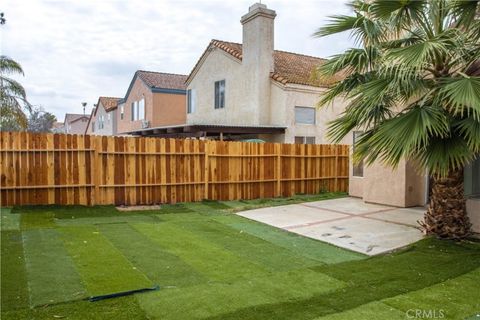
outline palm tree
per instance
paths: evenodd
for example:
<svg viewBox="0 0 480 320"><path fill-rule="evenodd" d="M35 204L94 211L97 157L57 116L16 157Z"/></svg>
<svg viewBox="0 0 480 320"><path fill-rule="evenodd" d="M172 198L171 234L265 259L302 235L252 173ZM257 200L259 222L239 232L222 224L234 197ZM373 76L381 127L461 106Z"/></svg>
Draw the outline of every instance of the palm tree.
<svg viewBox="0 0 480 320"><path fill-rule="evenodd" d="M31 106L26 99L26 92L22 85L17 81L7 76L14 74L19 74L24 75L23 70L19 64L13 60L5 56L0 56L0 115L2 130L14 128L25 129L27 126L27 118L25 111L31 112Z"/></svg>
<svg viewBox="0 0 480 320"><path fill-rule="evenodd" d="M328 136L337 143L354 129L362 129L364 133L355 148L354 161L365 160L368 165L377 160L394 167L403 159L413 160L420 170L427 170L432 178L432 185L430 202L422 225L427 233L449 238L463 238L469 234L471 225L466 214L463 186L463 168L477 157L480 152L480 22L478 18L479 1L451 0L362 0L348 3L355 13L350 16L333 16L328 24L318 29L314 36L322 37L346 31L356 40L357 47L334 56L326 63L318 68L318 76L342 75L342 80L330 87L318 105L323 108L337 98L348 98L348 105L340 117L329 123Z"/></svg>

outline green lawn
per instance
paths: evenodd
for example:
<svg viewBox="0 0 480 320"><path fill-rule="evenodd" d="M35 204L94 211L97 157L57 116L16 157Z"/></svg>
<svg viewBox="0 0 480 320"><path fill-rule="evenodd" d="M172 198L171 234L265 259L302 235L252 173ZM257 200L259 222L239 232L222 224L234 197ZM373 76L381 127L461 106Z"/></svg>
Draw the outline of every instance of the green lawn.
<svg viewBox="0 0 480 320"><path fill-rule="evenodd" d="M161 210L138 212L119 212L112 206L92 207L21 207L1 210L1 319L281 319L406 319L417 310L442 314L444 319L475 319L480 310L480 243L471 241L458 243L428 238L398 252L369 258L359 254L277 229L234 215L235 211L261 207L327 199L345 195L328 193L314 196L298 196L286 199L273 199L246 201L189 203L163 206ZM90 297L158 286L159 290L93 302L87 301Z"/></svg>

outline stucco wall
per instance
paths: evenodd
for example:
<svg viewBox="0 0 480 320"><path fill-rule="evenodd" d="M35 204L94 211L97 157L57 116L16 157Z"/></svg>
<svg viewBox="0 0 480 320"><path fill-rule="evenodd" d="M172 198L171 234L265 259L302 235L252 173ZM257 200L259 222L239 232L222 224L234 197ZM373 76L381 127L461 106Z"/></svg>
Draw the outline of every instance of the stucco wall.
<svg viewBox="0 0 480 320"><path fill-rule="evenodd" d="M116 118L117 108L109 112L106 111L102 103L98 104L96 113L90 120L87 131L88 134L103 135L116 135ZM104 128L99 130L99 120L102 115L104 116ZM92 130L92 126L95 125L93 132ZM110 114L110 121L108 118L108 114Z"/></svg>
<svg viewBox="0 0 480 320"><path fill-rule="evenodd" d="M76 121L69 123L65 124L65 132L69 134L85 134L86 127L87 127L88 120L87 116Z"/></svg>
<svg viewBox="0 0 480 320"><path fill-rule="evenodd" d="M161 93L153 93L153 108L154 110L152 118L148 118L151 122L151 127L171 125L186 124L186 95L179 94Z"/></svg>
<svg viewBox="0 0 480 320"><path fill-rule="evenodd" d="M472 224L472 231L480 234L480 198L473 198L467 200L467 211L470 221Z"/></svg>
<svg viewBox="0 0 480 320"><path fill-rule="evenodd" d="M150 127L184 124L186 117L185 113L186 103L186 94L160 93L153 93L149 87L138 77L134 82L131 90L125 102L124 113L124 118L120 120L120 114L117 118L117 132L120 134L135 130L142 128L142 120L131 121L131 103L145 98L145 120L150 121Z"/></svg>
<svg viewBox="0 0 480 320"><path fill-rule="evenodd" d="M252 106L247 103L246 98L246 82L243 76L241 62L219 49L215 48L208 54L195 75L188 85L188 89L195 89L196 101L195 111L187 115L187 124L214 124L237 125L249 125L258 124L258 120L254 119L255 113ZM225 109L214 109L214 82L220 80L225 80Z"/></svg>

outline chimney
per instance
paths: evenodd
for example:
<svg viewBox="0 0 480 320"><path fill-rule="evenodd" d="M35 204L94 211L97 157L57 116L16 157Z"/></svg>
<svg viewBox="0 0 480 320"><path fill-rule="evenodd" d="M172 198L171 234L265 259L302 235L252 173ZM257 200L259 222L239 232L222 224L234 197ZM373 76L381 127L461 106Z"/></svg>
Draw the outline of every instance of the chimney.
<svg viewBox="0 0 480 320"><path fill-rule="evenodd" d="M249 7L249 12L242 17L241 21L243 28L243 33L242 64L248 81L247 88L247 92L249 104L247 108L249 109L253 118L253 124L269 124L270 92L270 73L274 71L274 59L273 55L274 49L274 21L276 14L274 10L268 9L266 5L260 3L256 3Z"/></svg>
<svg viewBox="0 0 480 320"><path fill-rule="evenodd" d="M274 29L274 20L276 16L275 11L267 8L266 5L260 3L256 3L249 7L249 12L240 18L243 26L243 61L246 65L251 64L265 63L268 67L269 72L273 72Z"/></svg>

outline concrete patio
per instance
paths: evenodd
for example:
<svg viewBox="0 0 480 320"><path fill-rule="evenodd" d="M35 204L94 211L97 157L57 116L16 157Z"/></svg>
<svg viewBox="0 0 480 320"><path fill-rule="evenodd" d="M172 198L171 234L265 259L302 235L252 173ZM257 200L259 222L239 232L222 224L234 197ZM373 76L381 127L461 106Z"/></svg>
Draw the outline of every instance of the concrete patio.
<svg viewBox="0 0 480 320"><path fill-rule="evenodd" d="M401 208L365 203L359 198L347 197L343 198L283 206L264 208L236 213L244 217L271 225L298 234L330 243L334 245L369 255L374 255L390 251L420 240L423 236L417 221L422 219L425 209L420 207L412 208Z"/></svg>

